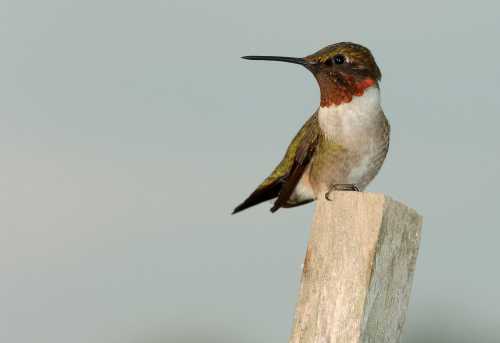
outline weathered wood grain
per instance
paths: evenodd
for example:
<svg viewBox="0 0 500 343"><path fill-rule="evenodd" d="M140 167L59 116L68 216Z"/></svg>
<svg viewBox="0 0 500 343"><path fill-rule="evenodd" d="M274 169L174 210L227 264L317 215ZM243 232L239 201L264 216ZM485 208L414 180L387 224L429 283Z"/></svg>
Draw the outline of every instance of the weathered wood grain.
<svg viewBox="0 0 500 343"><path fill-rule="evenodd" d="M305 258L299 296L290 343L392 343L399 342L405 319L419 245L422 217L414 210L381 194L350 192L336 192L331 202L324 199L318 200Z"/></svg>

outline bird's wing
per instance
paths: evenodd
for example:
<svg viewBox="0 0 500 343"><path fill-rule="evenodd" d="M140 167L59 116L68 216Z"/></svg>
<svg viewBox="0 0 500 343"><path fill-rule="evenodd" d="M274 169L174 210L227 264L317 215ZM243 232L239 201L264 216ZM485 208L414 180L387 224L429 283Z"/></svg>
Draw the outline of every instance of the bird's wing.
<svg viewBox="0 0 500 343"><path fill-rule="evenodd" d="M271 209L272 213L284 206L292 194L297 184L300 180L308 164L312 157L317 144L320 130L316 111L308 120L293 139L288 148L283 159L274 170L257 188L246 200L234 209L233 214L260 203L278 197Z"/></svg>

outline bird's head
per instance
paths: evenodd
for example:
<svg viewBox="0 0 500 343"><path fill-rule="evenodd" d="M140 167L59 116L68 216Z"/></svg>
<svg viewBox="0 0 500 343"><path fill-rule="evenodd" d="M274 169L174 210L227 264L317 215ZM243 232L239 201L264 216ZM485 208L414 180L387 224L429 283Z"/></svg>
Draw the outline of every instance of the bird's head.
<svg viewBox="0 0 500 343"><path fill-rule="evenodd" d="M367 88L374 86L378 87L378 83L381 78L381 73L371 52L366 48L358 44L347 42L341 42L326 47L308 56L302 58L292 57L270 56L244 56L243 59L256 60L266 60L288 62L302 65L312 72L319 84L321 96L321 107L327 107L350 102L354 96L361 96Z"/></svg>

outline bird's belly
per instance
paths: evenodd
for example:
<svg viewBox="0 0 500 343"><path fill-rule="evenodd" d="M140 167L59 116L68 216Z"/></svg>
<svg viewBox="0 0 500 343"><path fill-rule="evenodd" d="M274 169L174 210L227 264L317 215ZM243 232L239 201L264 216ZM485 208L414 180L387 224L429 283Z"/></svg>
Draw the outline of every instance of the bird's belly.
<svg viewBox="0 0 500 343"><path fill-rule="evenodd" d="M385 152L378 150L372 149L366 152L359 158L350 165L349 171L346 177L345 183L349 184L353 184L357 185L360 190L363 190L373 178L374 178L381 166L379 162L381 153L382 155L383 153L385 158Z"/></svg>
<svg viewBox="0 0 500 343"><path fill-rule="evenodd" d="M325 154L313 161L310 172L309 179L316 197L321 193L328 192L333 185L338 184L355 184L360 190L364 190L376 175L380 168L387 152L387 145L380 142L375 142L372 144L368 144L361 149L345 149L329 154Z"/></svg>
<svg viewBox="0 0 500 343"><path fill-rule="evenodd" d="M360 152L355 152L347 150L341 150L315 158L308 166L293 192L288 202L291 205L298 204L314 200L323 194L327 193L334 184L355 184L360 190L364 190L371 180L374 178L381 166L387 150L385 145L378 148L370 147L364 151Z"/></svg>

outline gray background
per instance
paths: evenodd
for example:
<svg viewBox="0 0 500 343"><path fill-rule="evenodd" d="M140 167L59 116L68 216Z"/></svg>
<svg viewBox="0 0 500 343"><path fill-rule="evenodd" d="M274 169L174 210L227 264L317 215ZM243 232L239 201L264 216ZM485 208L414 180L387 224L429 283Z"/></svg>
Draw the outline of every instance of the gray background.
<svg viewBox="0 0 500 343"><path fill-rule="evenodd" d="M404 342L496 342L500 341L499 252L499 158L500 60L498 3L482 1L349 2L189 1L48 0L40 1L4 0L0 2L0 143L0 342L179 342L183 343L286 342L290 330L313 205L269 214L268 203L233 217L228 214L273 168L293 135L318 104L318 90L313 77L297 65L243 61L238 56L249 54L305 55L333 42L351 40L370 47L383 71L382 90L383 105L393 127L389 158L370 190L385 193L416 208L426 218Z"/></svg>

